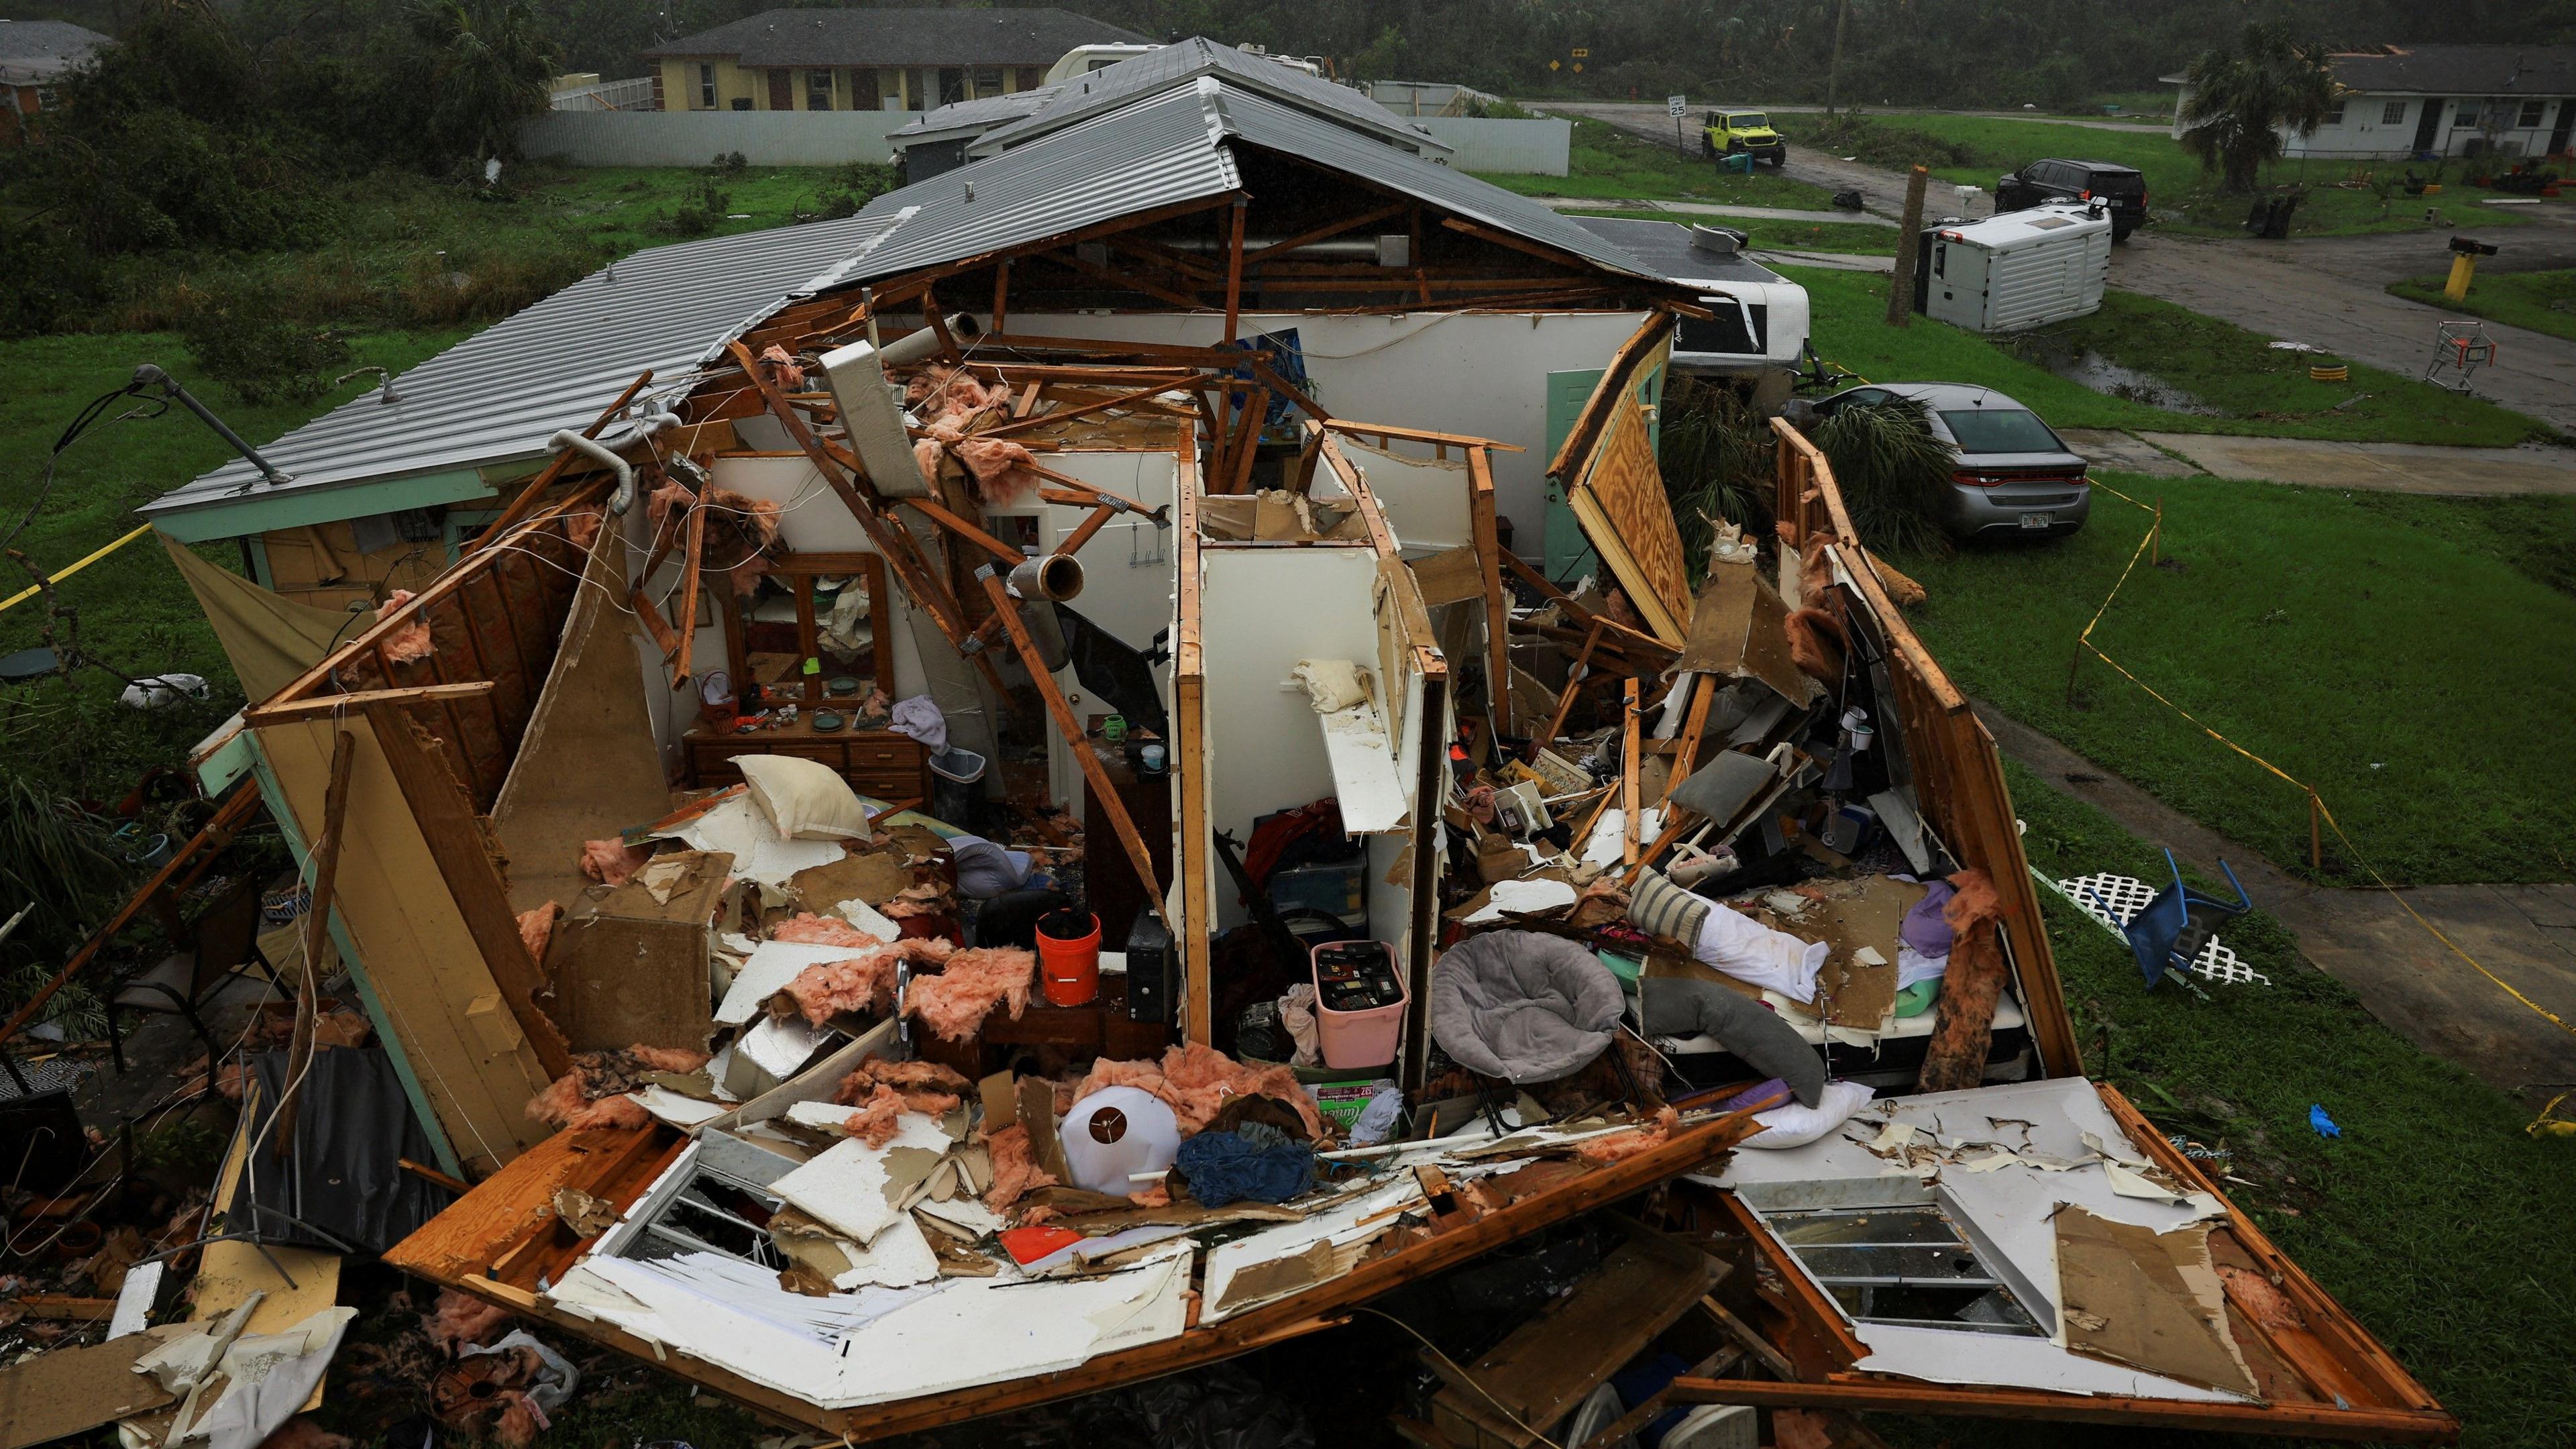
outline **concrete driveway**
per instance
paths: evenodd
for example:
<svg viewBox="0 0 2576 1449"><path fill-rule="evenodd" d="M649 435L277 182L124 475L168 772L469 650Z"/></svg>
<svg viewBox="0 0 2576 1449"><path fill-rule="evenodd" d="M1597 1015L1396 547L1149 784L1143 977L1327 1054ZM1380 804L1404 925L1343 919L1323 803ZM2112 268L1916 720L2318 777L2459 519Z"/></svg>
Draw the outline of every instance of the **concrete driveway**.
<svg viewBox="0 0 2576 1449"><path fill-rule="evenodd" d="M2114 250L2110 285L2173 302L2277 339L2303 342L2400 375L2418 377L2433 358L2437 324L2444 319L2475 320L2386 294L2386 282L2448 267L2447 231L2271 242L2167 236L2149 229ZM2496 363L2473 377L2472 392L2576 436L2576 342L2490 322L2486 332L2497 344ZM2525 208L2533 224L2481 231L2471 223L2457 228L2503 248L2493 262L2540 267L2576 264L2576 202ZM1784 174L1834 191L1859 190L1868 210L1887 216L1901 215L1906 181L1901 174L1791 145ZM1557 103L1552 109L1608 122L1665 146L1673 143L1670 120L1658 106ZM1936 219L1958 208L1955 194L1936 184L1928 211ZM1990 196L1967 210L1987 215Z"/></svg>

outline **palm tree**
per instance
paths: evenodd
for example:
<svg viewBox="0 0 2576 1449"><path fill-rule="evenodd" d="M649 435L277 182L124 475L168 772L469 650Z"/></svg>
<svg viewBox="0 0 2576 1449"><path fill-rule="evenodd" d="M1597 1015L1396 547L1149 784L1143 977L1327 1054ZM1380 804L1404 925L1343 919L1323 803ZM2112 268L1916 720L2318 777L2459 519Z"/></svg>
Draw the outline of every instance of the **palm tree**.
<svg viewBox="0 0 2576 1449"><path fill-rule="evenodd" d="M517 123L546 109L560 53L528 0L418 0L412 11L414 33L428 49L429 123L435 145L449 153L479 157L515 156Z"/></svg>
<svg viewBox="0 0 2576 1449"><path fill-rule="evenodd" d="M2188 97L2182 108L2182 144L2207 170L2220 172L2224 191L2241 194L2255 189L2262 166L2282 155L2286 134L2311 135L2333 105L2336 92L2323 45L2296 42L2288 25L2256 22L2247 25L2233 46L2206 50L2188 69Z"/></svg>

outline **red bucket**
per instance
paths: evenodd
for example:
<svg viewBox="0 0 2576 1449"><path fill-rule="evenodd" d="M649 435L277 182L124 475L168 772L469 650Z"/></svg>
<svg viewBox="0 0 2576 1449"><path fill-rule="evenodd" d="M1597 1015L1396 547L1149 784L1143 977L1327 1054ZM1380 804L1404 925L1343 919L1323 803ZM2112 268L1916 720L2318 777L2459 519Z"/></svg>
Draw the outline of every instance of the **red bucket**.
<svg viewBox="0 0 2576 1449"><path fill-rule="evenodd" d="M1045 998L1053 1005L1069 1007L1087 1004L1098 998L1101 926L1096 914L1067 911L1055 912L1039 920L1035 935Z"/></svg>

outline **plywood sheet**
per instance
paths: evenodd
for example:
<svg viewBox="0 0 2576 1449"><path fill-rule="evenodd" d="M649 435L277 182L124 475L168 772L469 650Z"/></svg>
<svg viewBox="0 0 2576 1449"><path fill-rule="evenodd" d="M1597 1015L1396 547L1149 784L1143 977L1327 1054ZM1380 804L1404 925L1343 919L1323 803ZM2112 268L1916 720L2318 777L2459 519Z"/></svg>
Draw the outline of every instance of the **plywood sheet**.
<svg viewBox="0 0 2576 1449"><path fill-rule="evenodd" d="M525 1115L525 1103L549 1083L536 1055L508 1010L366 718L316 721L262 728L258 740L306 840L320 833L334 727L350 729L355 745L335 905L358 955L350 967L360 977L375 1027L395 1042L468 1174L487 1174L549 1131Z"/></svg>
<svg viewBox="0 0 2576 1449"><path fill-rule="evenodd" d="M1623 401L1584 468L1570 499L1587 536L1658 637L1677 646L1684 642L1691 608L1687 569L1680 538L1648 432L1648 411L1633 400Z"/></svg>
<svg viewBox="0 0 2576 1449"><path fill-rule="evenodd" d="M1442 605L1483 597L1483 579L1481 562L1473 545L1463 545L1415 560L1410 563L1426 607L1436 608Z"/></svg>
<svg viewBox="0 0 2576 1449"><path fill-rule="evenodd" d="M48 1352L0 1370L0 1449L27 1449L175 1403L177 1398L150 1376L133 1371L137 1360L184 1331L173 1327L142 1332L105 1343Z"/></svg>
<svg viewBox="0 0 2576 1449"><path fill-rule="evenodd" d="M707 927L702 924L595 914L562 922L552 938L545 963L554 994L544 1005L574 1051L612 1050L636 1044L699 1049L713 1028Z"/></svg>
<svg viewBox="0 0 2576 1449"><path fill-rule="evenodd" d="M1687 640L1676 668L1734 679L1756 678L1794 704L1807 704L1820 689L1791 659L1785 627L1788 607L1751 561L1719 560L1711 564L1708 579L1692 609Z"/></svg>
<svg viewBox="0 0 2576 1449"><path fill-rule="evenodd" d="M491 814L493 829L508 857L512 908L522 912L551 900L571 908L589 883L578 868L583 844L662 817L670 809L670 796L633 637L639 627L625 607L625 545L620 529L601 529L544 685Z"/></svg>

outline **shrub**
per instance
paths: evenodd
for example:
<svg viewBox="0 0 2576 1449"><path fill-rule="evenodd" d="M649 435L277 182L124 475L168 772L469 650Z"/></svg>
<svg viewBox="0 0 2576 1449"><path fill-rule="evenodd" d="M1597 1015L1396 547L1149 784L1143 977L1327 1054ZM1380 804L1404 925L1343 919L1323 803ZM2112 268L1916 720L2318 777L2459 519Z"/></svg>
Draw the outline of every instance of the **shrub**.
<svg viewBox="0 0 2576 1449"><path fill-rule="evenodd" d="M1770 501L1775 460L1774 436L1764 418L1731 386L1675 374L1664 394L1659 461L1688 564L1695 577L1703 568L1717 523L1738 523L1748 536L1768 533L1771 521Z"/></svg>
<svg viewBox="0 0 2576 1449"><path fill-rule="evenodd" d="M1811 438L1829 461L1847 510L1865 545L1880 554L1916 554L1946 550L1947 542L1938 514L1949 486L1954 454L1932 431L1926 405L1911 398L1891 397L1882 402L1841 407L1815 427Z"/></svg>
<svg viewBox="0 0 2576 1449"><path fill-rule="evenodd" d="M332 374L350 359L350 350L341 335L301 314L284 289L273 283L250 282L216 286L193 294L177 320L182 338L202 369L230 385L241 400L259 407L282 401L311 402L328 390Z"/></svg>
<svg viewBox="0 0 2576 1449"><path fill-rule="evenodd" d="M713 177L701 180L695 195L652 223L650 229L659 234L682 238L703 237L717 230L729 216L730 194L718 188Z"/></svg>
<svg viewBox="0 0 2576 1449"><path fill-rule="evenodd" d="M878 196L897 188L899 179L895 168L889 165L854 162L839 168L825 184L819 196L819 215L825 219L852 216Z"/></svg>

